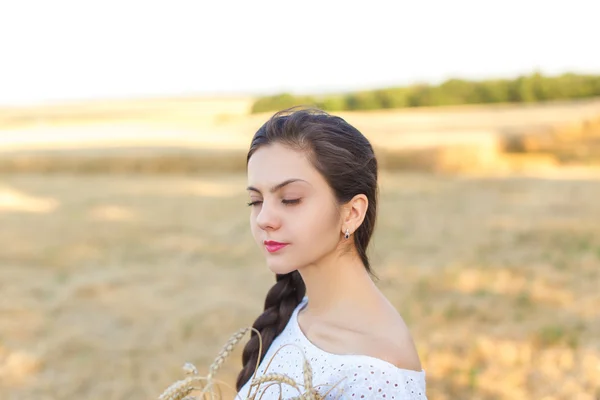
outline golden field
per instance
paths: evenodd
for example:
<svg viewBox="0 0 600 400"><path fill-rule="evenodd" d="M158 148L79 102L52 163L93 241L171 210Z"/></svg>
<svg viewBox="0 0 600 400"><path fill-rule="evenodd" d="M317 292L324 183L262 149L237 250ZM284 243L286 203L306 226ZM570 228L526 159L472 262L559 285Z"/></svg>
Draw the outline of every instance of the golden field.
<svg viewBox="0 0 600 400"><path fill-rule="evenodd" d="M273 281L249 232L243 161L208 169L215 159L195 160L195 156L227 151L232 160L241 155L265 115L248 116L239 104L239 111L213 110L201 118L193 107L147 109L144 117L125 110L118 118L113 108L101 115L63 111L61 119L53 119L57 110L0 110L0 399L155 399L170 383L182 377L181 365L188 360L205 371L229 336L254 320ZM510 127L538 133L560 125L552 134L596 119L598 103L563 105L527 109L513 106L346 114L348 120L364 131L389 159L381 174L381 207L371 255L380 286L410 325L426 371L430 399L600 399L600 173L588 167L575 169L558 166L551 153L541 152L529 158L502 154L500 130ZM461 173L447 174L424 172L397 161L411 143L421 163ZM238 347L219 376L231 385L240 363ZM176 153L159 168L151 168L172 149L193 149L188 153ZM149 148L143 168L136 162L141 144ZM80 166L93 159L97 169ZM469 159L467 170L459 161Z"/></svg>
<svg viewBox="0 0 600 400"><path fill-rule="evenodd" d="M201 172L212 169L243 172L246 149L252 135L271 114L249 114L252 98L182 98L108 101L0 109L0 172L26 171L31 172L69 171L74 172ZM361 130L373 143L383 168L454 172L506 172L554 169L557 165L568 163L600 164L600 99L524 105L503 104L336 113Z"/></svg>

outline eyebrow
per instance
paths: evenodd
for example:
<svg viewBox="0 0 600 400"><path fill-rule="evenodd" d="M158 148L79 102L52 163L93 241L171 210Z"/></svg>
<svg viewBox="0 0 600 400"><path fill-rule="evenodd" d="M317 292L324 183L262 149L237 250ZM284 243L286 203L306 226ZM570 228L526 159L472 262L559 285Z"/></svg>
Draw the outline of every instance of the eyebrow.
<svg viewBox="0 0 600 400"><path fill-rule="evenodd" d="M289 179L285 181L278 184L274 186L270 189L270 192L273 193L287 185L298 181L308 183L309 185L311 184L306 181L301 179ZM262 192L256 188L252 186L248 186L247 189L248 191L252 191L256 192L260 194Z"/></svg>

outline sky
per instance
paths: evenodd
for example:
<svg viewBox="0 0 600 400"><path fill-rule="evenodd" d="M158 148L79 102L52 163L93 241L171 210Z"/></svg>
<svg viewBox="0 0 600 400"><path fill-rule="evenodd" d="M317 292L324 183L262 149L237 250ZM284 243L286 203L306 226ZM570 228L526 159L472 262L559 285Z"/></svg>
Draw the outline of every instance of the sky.
<svg viewBox="0 0 600 400"><path fill-rule="evenodd" d="M598 50L600 4L595 0L489 0L347 1L307 0L290 2L261 0L229 1L75 0L0 0L0 106L48 103L79 100L156 96L235 95L261 95L285 92L298 93L325 93L405 85L420 82L436 83L451 77L474 79L517 76L538 70L546 74L573 72L600 74L600 56Z"/></svg>

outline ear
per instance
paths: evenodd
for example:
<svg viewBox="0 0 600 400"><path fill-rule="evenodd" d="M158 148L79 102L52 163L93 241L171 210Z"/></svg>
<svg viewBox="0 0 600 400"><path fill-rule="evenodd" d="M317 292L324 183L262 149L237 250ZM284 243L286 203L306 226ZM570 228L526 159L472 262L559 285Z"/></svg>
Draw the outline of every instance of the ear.
<svg viewBox="0 0 600 400"><path fill-rule="evenodd" d="M342 215L342 223L341 230L342 234L345 234L347 228L351 235L360 227L365 217L368 206L368 198L363 194L359 194L355 196L347 203L343 206Z"/></svg>

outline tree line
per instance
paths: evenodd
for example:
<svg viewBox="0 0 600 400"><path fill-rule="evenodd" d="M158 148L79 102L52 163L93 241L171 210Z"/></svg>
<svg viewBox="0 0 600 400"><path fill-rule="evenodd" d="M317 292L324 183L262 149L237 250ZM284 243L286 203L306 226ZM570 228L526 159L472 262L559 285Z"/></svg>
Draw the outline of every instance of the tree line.
<svg viewBox="0 0 600 400"><path fill-rule="evenodd" d="M429 106L500 103L529 103L556 100L580 99L600 96L600 76L568 73L557 76L544 76L537 72L530 75L520 76L514 79L499 79L478 81L458 79L450 79L438 85L423 84L353 92L342 94L314 96L285 93L261 97L254 102L252 109L253 113L276 111L298 105L315 106L327 111L369 110Z"/></svg>

